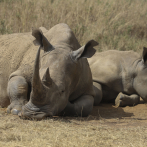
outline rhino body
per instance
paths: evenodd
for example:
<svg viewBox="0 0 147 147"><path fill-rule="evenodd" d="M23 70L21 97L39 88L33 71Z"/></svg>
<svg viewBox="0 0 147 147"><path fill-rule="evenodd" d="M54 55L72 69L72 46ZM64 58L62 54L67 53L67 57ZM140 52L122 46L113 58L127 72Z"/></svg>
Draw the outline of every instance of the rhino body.
<svg viewBox="0 0 147 147"><path fill-rule="evenodd" d="M93 105L94 100L93 98L95 93L94 92L92 82L92 77L88 62L86 58L90 57L96 52L92 47L98 44L93 40L89 41L86 45L81 47L70 28L65 24L59 24L48 30L42 28L35 30L33 30L32 35L29 33L6 35L0 36L0 55L1 53L0 61L1 65L0 66L0 104L3 108L8 106L7 111L8 113L17 114L21 117L41 119L47 116L59 115L86 116L91 112ZM37 49L33 44L40 46L37 53Z"/></svg>
<svg viewBox="0 0 147 147"><path fill-rule="evenodd" d="M133 51L121 51L111 50L98 53L95 54L92 58L88 59L92 73L93 79L93 83L96 94L94 104L97 105L102 101L109 102L115 101L116 106L131 106L135 105L139 103L141 96L146 102L147 100L147 62L146 64L147 57L147 53L146 55L147 50L145 47L144 49L141 58L139 54Z"/></svg>
<svg viewBox="0 0 147 147"><path fill-rule="evenodd" d="M36 50L32 42L33 42L34 39L31 33L17 33L19 34L1 35L0 38L0 81L0 105L3 107L7 107L10 103L9 95L7 91L8 82L10 78L16 75L20 75L26 77L26 79L28 83L28 85L30 85L32 77L34 63L36 55Z"/></svg>

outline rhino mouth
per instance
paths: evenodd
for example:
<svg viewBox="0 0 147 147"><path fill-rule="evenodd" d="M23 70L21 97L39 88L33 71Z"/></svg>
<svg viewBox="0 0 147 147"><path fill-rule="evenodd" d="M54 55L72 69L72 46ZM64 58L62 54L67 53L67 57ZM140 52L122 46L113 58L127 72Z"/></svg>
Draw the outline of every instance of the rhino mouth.
<svg viewBox="0 0 147 147"><path fill-rule="evenodd" d="M52 116L52 112L50 111L50 107L49 105L45 105L41 107L35 105L30 102L28 103L22 107L21 113L20 111L18 115L18 116L23 119L30 119L39 120L43 119L48 116Z"/></svg>

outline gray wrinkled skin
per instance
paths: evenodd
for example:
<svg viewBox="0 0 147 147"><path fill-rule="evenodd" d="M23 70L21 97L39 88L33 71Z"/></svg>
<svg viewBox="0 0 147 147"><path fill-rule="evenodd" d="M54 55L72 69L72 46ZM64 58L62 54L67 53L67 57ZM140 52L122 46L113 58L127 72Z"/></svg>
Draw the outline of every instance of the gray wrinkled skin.
<svg viewBox="0 0 147 147"><path fill-rule="evenodd" d="M115 100L116 107L117 106L132 106L138 104L140 100L140 97L142 97L144 101L147 101L147 48L144 47L142 57L140 57L138 53L131 51L121 51L111 50L99 53L96 53L92 58L88 59L92 73L93 79L93 83L96 95L95 98L94 105L98 105L101 101L109 102Z"/></svg>
<svg viewBox="0 0 147 147"><path fill-rule="evenodd" d="M89 58L93 56L95 52L94 46L99 44L93 40L90 41L85 45L81 47L78 42L70 28L65 24L58 24L49 30L49 31L44 28L37 29L32 31L32 37L30 33L19 34L15 34L4 36L6 37L1 36L1 54L3 53L8 60L6 60L2 57L0 58L2 62L0 68L0 105L4 107L8 106L7 111L9 113L15 114L19 114L20 117L27 118L41 119L47 116L59 115L72 116L87 116L91 111L93 107L94 97L94 93L92 81L92 77L88 62L86 58ZM37 47L32 44L40 46L37 53ZM12 53L9 55L10 51Z"/></svg>

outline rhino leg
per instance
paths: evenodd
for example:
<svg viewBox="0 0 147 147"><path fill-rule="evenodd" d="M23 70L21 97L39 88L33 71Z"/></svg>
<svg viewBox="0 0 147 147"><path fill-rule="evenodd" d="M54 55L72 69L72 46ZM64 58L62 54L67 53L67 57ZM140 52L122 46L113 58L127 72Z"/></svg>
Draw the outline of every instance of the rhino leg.
<svg viewBox="0 0 147 147"><path fill-rule="evenodd" d="M20 76L15 76L13 77L9 80L7 89L8 95L10 99L10 104L7 108L7 113L11 113L17 115L21 110L23 105L24 105L28 102L27 97L28 88L28 84L25 79L24 77Z"/></svg>
<svg viewBox="0 0 147 147"><path fill-rule="evenodd" d="M94 106L100 105L98 104L101 102L102 98L102 88L100 84L99 83L93 82L93 87L95 92L94 101Z"/></svg>
<svg viewBox="0 0 147 147"><path fill-rule="evenodd" d="M7 92L7 86L6 82L7 84L7 79L4 77L0 77L0 107L7 107L10 103L10 102Z"/></svg>
<svg viewBox="0 0 147 147"><path fill-rule="evenodd" d="M91 112L93 108L94 99L93 96L88 95L84 95L82 96L74 101L75 102L70 103L72 102L68 102L67 106L66 107L61 113L61 115L68 116L79 116L84 117L88 116Z"/></svg>
<svg viewBox="0 0 147 147"><path fill-rule="evenodd" d="M115 104L117 107L132 106L137 105L140 101L140 97L138 96L139 95L133 94L129 96L120 92L115 100Z"/></svg>

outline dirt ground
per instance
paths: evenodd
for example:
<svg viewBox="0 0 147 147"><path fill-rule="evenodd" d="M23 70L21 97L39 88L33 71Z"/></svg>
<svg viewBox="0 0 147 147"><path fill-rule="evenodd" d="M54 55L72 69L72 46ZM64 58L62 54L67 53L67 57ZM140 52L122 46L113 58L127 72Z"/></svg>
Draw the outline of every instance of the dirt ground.
<svg viewBox="0 0 147 147"><path fill-rule="evenodd" d="M147 146L147 105L142 100L141 103L135 106L131 107L127 106L127 107L120 108L120 107L116 108L113 104L100 104L99 106L95 106L90 116L84 118L78 117L54 117L39 121L31 120L23 120L16 116L9 114L5 113L6 108L0 108L0 146L15 147L24 147L28 146L33 147L69 147L67 146L88 147L94 146L103 147L121 147L125 146L130 147L143 147Z"/></svg>
<svg viewBox="0 0 147 147"><path fill-rule="evenodd" d="M92 113L87 117L85 118L76 118L64 117L65 121L66 119L68 120L72 119L73 120L79 120L84 122L84 124L89 124L89 123L94 125L96 124L100 124L104 126L116 127L122 128L131 127L133 128L134 127L142 126L147 127L147 103L146 105L142 99L140 103L140 104L137 105L132 107L131 106L123 107L115 107L115 105L111 103L110 104L104 103L103 103L98 106L94 106Z"/></svg>
<svg viewBox="0 0 147 147"><path fill-rule="evenodd" d="M143 126L147 126L147 104L145 104L142 100L138 105L131 107L130 106L124 107L115 107L113 103L107 104L108 103L103 103L98 106L94 106L93 110L89 116L87 117L61 117L55 116L51 119L58 120L60 120L61 119L66 121L67 119L67 122L71 120L74 121L82 121L86 124L93 124L93 125L98 123L105 126L118 127L132 127ZM5 113L6 109L7 108L0 108L1 113L0 118L8 117L18 119L18 120L21 119L17 116ZM46 118L49 119L51 118ZM30 121L29 119L28 121Z"/></svg>
<svg viewBox="0 0 147 147"><path fill-rule="evenodd" d="M130 106L124 107L117 107L117 108L112 104L104 104L104 103L97 107L95 106L91 114L88 119L93 119L92 123L96 123L96 121L104 120L105 121L101 123L104 125L105 125L113 127L132 127L143 126L147 126L147 104L144 104L144 103L142 100L141 103L138 105L131 107Z"/></svg>

